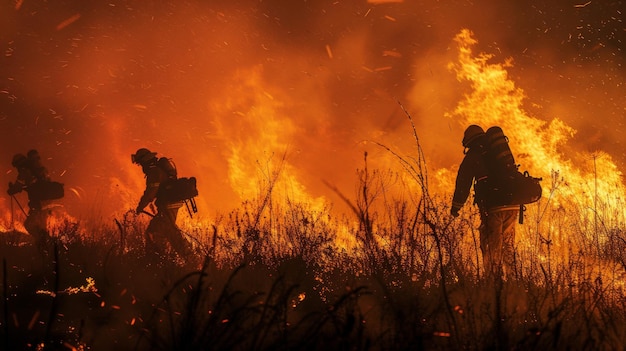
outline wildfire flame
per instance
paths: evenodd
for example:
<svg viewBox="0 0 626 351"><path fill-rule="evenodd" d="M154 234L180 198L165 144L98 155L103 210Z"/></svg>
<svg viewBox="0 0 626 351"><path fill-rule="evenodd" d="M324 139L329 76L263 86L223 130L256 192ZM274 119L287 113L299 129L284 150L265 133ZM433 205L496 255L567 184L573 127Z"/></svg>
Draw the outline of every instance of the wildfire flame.
<svg viewBox="0 0 626 351"><path fill-rule="evenodd" d="M232 90L227 93L228 99L215 108L220 115L227 116L228 121L219 121L218 134L232 136L228 142L229 148L227 155L228 163L228 176L231 187L238 192L241 199L250 199L265 196L269 193L275 193L277 199L291 199L301 202L312 204L315 210L322 210L325 199L311 196L300 181L301 177L289 161L292 155L290 142L296 134L304 132L296 127L292 118L281 113L283 103L266 90L260 75L260 67L256 67L255 70L242 72L235 80Z"/></svg>
<svg viewBox="0 0 626 351"><path fill-rule="evenodd" d="M8 163L13 153L38 148L54 179L66 184L65 204L69 214L82 223L90 221L111 224L136 206L145 184L141 170L130 162L129 155L142 146L174 160L181 176L196 176L199 182L198 215L179 217L184 229L210 228L222 214L250 199L276 206L306 202L314 211L323 212L329 207L353 215L327 183L335 186L352 202L357 196L354 185L366 150L369 170L391 170L380 192L417 202L421 189L408 179L394 156L370 141L381 142L402 155L415 155L411 133L398 100L413 114L429 171L429 192L448 199L452 191L455 165L460 159L461 130L468 124L501 125L522 168L543 179L544 199L528 208L525 243L533 237L566 241L571 228L583 228L600 246L606 233L624 224L624 185L614 160L605 152L584 153L571 145L572 138L590 133L570 125L575 118L535 118L525 111L526 95L507 74L514 60L493 64L494 55L473 52L477 42L469 30L460 31L453 40L458 50L449 50L449 43L462 23L485 33L486 41L509 40L482 24L499 25L500 7L463 5L477 16L465 16L455 3L418 6L400 0L371 0L358 2L308 3L304 6L271 2L207 4L200 2L173 2L167 6L95 4L92 11L85 8L67 9L17 1L13 10L2 14L6 35L1 93L3 110L0 121L8 136L3 138L4 184L15 180L15 171ZM0 200L0 229L23 229L12 219L22 215L5 197ZM354 227L339 225L337 242L354 243ZM610 55L607 49L594 47L588 55ZM621 42L617 32L603 40L611 45ZM470 87L457 106L459 90ZM528 49L543 54L543 44ZM554 36L545 35L545 43L553 43ZM524 58L525 48L513 47ZM562 28L572 25L571 19L565 19ZM382 197L376 205L386 209ZM554 224L563 217L567 224Z"/></svg>
<svg viewBox="0 0 626 351"><path fill-rule="evenodd" d="M462 126L477 124L487 128L494 125L501 126L508 138L517 163L521 165L520 170L528 170L533 176L542 177L543 197L538 203L527 206L527 223L522 234L518 239L521 250L542 251L544 255L550 245L566 259L567 253L591 247L600 249L612 231L617 230L623 226L626 213L624 203L625 188L622 179L622 174L610 156L603 152L588 153L574 150L567 144L577 132L557 117L548 122L529 115L524 109L525 93L508 77L506 68L513 64L511 60L506 60L503 64L491 63L493 55L473 53L472 49L477 42L469 30L463 30L455 38L459 50L458 61L449 66L456 74L459 81L470 83L471 90L448 116ZM447 184L452 184L454 173L440 169L439 174L446 174Z"/></svg>

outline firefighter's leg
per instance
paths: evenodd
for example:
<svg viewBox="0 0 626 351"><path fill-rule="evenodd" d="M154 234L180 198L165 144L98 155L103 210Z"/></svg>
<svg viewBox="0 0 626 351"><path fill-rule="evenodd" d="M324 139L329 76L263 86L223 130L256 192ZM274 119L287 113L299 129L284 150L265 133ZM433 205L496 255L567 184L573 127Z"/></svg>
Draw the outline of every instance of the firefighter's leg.
<svg viewBox="0 0 626 351"><path fill-rule="evenodd" d="M182 232L176 224L177 215L179 210L181 206L173 206L166 209L168 220L168 228L169 226L168 234L168 238L172 247L178 254L182 258L187 260L193 253L192 247L188 241L184 237Z"/></svg>
<svg viewBox="0 0 626 351"><path fill-rule="evenodd" d="M501 242L500 227L498 216L493 213L488 213L482 217L480 234L481 248L483 256L483 264L485 272L489 277L499 272L501 260L501 249L502 247Z"/></svg>
<svg viewBox="0 0 626 351"><path fill-rule="evenodd" d="M146 243L146 250L147 254L151 255L155 255L159 257L164 256L167 252L166 233L167 220L164 216L157 213L150 221L144 235Z"/></svg>
<svg viewBox="0 0 626 351"><path fill-rule="evenodd" d="M485 267L490 273L500 275L506 278L513 275L515 267L515 253L514 249L515 231L515 222L517 218L518 212L514 210L501 210L503 211L490 212L487 217L484 240L481 235L481 246L485 260Z"/></svg>
<svg viewBox="0 0 626 351"><path fill-rule="evenodd" d="M502 268L505 278L510 278L514 277L515 273L515 230L516 220L519 214L517 210L509 210L501 212L501 222L502 248L501 252Z"/></svg>
<svg viewBox="0 0 626 351"><path fill-rule="evenodd" d="M49 243L50 243L50 238L47 227L47 220L49 215L47 210L31 209L24 223L24 226L27 231L34 239L35 243L42 252L45 252Z"/></svg>
<svg viewBox="0 0 626 351"><path fill-rule="evenodd" d="M481 216L481 223L479 228L480 238L480 246L483 259L483 268L485 275L490 275L492 270L493 262L491 247L492 246L490 234L492 233L488 229L488 217L485 213L485 215Z"/></svg>

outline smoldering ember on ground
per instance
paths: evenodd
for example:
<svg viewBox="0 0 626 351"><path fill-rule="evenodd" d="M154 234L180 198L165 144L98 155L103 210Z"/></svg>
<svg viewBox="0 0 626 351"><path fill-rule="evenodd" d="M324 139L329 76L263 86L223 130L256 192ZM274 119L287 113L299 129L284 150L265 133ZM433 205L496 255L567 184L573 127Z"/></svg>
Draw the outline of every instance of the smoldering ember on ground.
<svg viewBox="0 0 626 351"><path fill-rule="evenodd" d="M237 318L220 308L214 295L199 298L219 319L177 317L190 291L214 284L214 291L262 291L275 298L273 308L287 302L291 328L287 345L296 345L302 334L314 333L301 318L335 303L341 312L316 319L324 333L343 336L330 342L365 340L375 345L484 346L491 342L542 345L562 328L592 345L609 345L626 331L599 321L622 308L623 264L624 187L621 170L626 161L622 146L624 68L623 2L533 1L515 4L492 1L425 2L405 0L289 1L91 1L35 2L19 0L1 5L0 124L0 164L3 184L15 181L12 156L36 147L54 179L65 184L64 207L70 224L61 228L57 259L30 260L29 246L12 246L13 235L4 235L5 285L14 288L15 298L4 301L3 331L18 331L12 342L59 342L97 348L129 341L164 349L185 339L185 330L196 329L196 346L209 342L200 332L209 326L222 330L222 347L234 336L220 322ZM518 226L518 252L523 280L505 289L509 304L494 312L508 317L502 325L485 323L477 305L494 306L469 293L480 271L474 234L476 222L469 205L463 221L450 221L447 215L455 173L463 154L460 140L467 124L502 125L521 168L543 178L543 200L527 208L525 224ZM179 225L194 239L200 254L211 258L207 277L175 285L188 272L175 265L162 267L141 257L141 232L150 218L132 215L145 184L142 172L130 162L130 155L143 146L173 159L180 175L198 177L198 213L191 217L182 212ZM23 232L23 214L11 196L0 197L0 229ZM259 335L283 329L262 318L256 307L242 303L239 310L258 317L254 340L260 348L273 344ZM172 321L177 337L158 339L159 320ZM381 301L393 297L392 311L411 311L413 316L387 315ZM324 318L340 320L345 334L330 332ZM385 282L365 278L374 267L384 272ZM591 315L582 334L571 322ZM586 296L600 296L602 308L592 309ZM237 280L230 286L226 277L236 271L249 286ZM80 329L82 308L91 312ZM284 274L284 295L275 278ZM576 298L560 289L575 286ZM38 303L19 312L29 298ZM149 318L168 308L176 313ZM370 323L351 327L350 318ZM256 262L240 270L233 269L242 262ZM542 290L529 284L541 280ZM394 334L395 344L383 335ZM301 289L288 290L295 281Z"/></svg>

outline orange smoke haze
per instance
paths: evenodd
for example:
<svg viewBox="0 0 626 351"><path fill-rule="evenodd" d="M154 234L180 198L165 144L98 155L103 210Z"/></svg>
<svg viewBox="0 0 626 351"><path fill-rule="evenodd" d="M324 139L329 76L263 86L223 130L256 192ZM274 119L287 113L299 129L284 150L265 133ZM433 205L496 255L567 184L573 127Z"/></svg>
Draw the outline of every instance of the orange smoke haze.
<svg viewBox="0 0 626 351"><path fill-rule="evenodd" d="M363 167L363 152L368 151L371 168L399 167L394 157L375 143L381 143L403 155L415 154L415 142L406 116L397 101L406 107L415 123L430 168L452 174L462 156L461 137L465 126L479 118L466 110L468 101L480 100L480 83L469 77L473 57L485 51L506 67L495 74L508 74L506 81L519 89L519 105L531 118L517 119L516 112L479 117L483 123L500 123L523 153L538 150L557 159L522 158L517 161L549 180L552 168L581 177L590 173L580 169L582 153L602 150L596 165L620 179L616 167L626 161L621 145L624 119L624 34L618 1L579 7L564 1L549 5L536 1L514 4L492 1L439 3L415 1L178 1L67 1L48 3L20 1L2 5L0 12L0 42L3 48L0 69L0 163L3 185L16 178L10 163L13 154L38 148L53 178L66 184L65 207L75 218L107 222L136 205L145 184L140 168L130 163L130 154L142 146L174 159L180 175L198 177L200 218L209 218L238 206L241 201L259 196L277 173L276 192L318 206L329 203L342 212L341 200L325 183L330 183L353 199L357 168ZM0 199L6 223L10 215L10 199L6 195ZM468 27L475 41L471 46L457 38ZM473 52L459 55L459 47ZM523 122L522 134L513 131Z"/></svg>

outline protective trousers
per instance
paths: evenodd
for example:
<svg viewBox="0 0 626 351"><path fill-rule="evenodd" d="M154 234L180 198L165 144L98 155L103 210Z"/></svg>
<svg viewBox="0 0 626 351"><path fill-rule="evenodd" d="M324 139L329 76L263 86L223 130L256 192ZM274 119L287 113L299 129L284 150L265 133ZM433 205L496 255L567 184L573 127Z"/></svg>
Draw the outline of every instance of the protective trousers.
<svg viewBox="0 0 626 351"><path fill-rule="evenodd" d="M505 279L514 274L515 266L515 250L514 246L515 236L515 226L518 215L518 210L508 209L501 209L497 210L491 210L481 216L481 224L479 229L481 249L483 256L483 263L486 274L499 274Z"/></svg>
<svg viewBox="0 0 626 351"><path fill-rule="evenodd" d="M46 209L40 209L30 208L28 215L24 222L24 226L27 232L34 238L36 243L40 246L45 246L50 238L47 227L47 223L50 212Z"/></svg>
<svg viewBox="0 0 626 351"><path fill-rule="evenodd" d="M187 259L193 252L190 243L184 238L182 233L176 224L177 215L182 204L179 206L167 206L157 207L157 214L151 220L146 231L146 240L148 248L159 254L164 254L168 243L177 254L182 258Z"/></svg>

